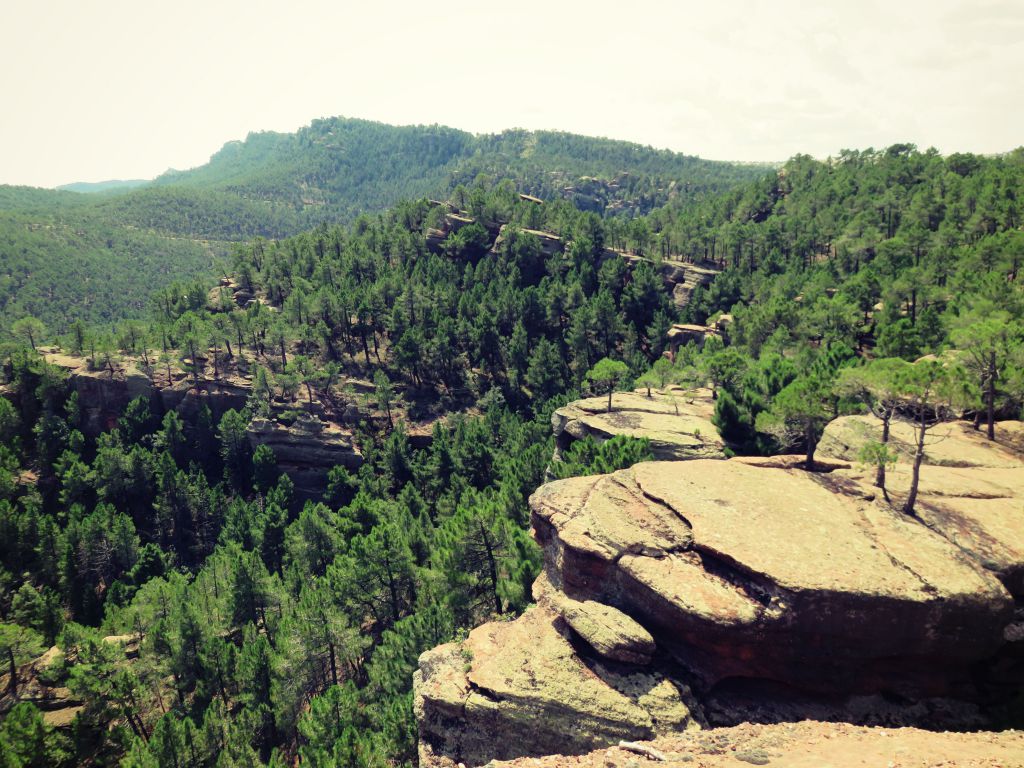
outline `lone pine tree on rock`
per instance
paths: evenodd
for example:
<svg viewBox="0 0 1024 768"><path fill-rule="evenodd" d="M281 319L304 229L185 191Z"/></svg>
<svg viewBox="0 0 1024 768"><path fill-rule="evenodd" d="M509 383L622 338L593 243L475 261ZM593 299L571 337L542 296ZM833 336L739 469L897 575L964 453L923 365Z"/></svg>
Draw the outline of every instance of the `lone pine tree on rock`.
<svg viewBox="0 0 1024 768"><path fill-rule="evenodd" d="M607 389L608 399L608 412L612 412L612 396L616 386L628 373L628 368L626 364L620 361L616 361L606 357L597 362L586 374L587 380L593 382L596 387Z"/></svg>

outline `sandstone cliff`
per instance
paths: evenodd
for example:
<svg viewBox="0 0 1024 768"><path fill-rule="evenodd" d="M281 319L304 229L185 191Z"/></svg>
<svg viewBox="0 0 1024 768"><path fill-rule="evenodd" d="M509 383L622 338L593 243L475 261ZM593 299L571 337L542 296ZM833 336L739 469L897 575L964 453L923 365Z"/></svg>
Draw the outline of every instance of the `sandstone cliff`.
<svg viewBox="0 0 1024 768"><path fill-rule="evenodd" d="M153 371L148 375L136 361L126 360L106 369L93 370L85 358L51 352L46 355L47 361L66 370L72 387L78 393L85 431L93 436L116 427L118 419L132 400L138 397L146 398L157 413L175 411L180 414L187 425L194 425L204 404L217 419L230 409L240 411L246 406L251 392L251 378L236 371L217 380L205 379L197 384L190 377L173 371L169 380L165 371ZM265 443L273 450L280 466L294 482L296 491L301 497L313 497L323 492L328 471L338 464L354 469L362 464L362 457L343 414L331 418L323 407L314 408L312 413L302 412L297 415L288 403L278 403L271 418L255 418L246 430L252 447Z"/></svg>
<svg viewBox="0 0 1024 768"><path fill-rule="evenodd" d="M984 726L993 707L1012 699L1024 676L1024 625L1019 578L1024 561L1020 509L1024 493L1024 470L1011 438L996 446L982 444L958 424L931 456L955 458L961 466L924 468L921 519L908 518L883 501L865 469L850 461L829 463L827 472L806 473L789 458L648 462L610 475L569 479L544 485L531 499L533 530L544 551L544 571L534 589L537 605L517 621L479 626L462 644L449 644L424 654L414 683L423 762L436 765L448 759L474 765L515 755L576 754L623 739L644 739L706 726L811 719L948 728ZM831 425L822 454L845 458L853 448L848 421ZM900 466L891 475L895 494L906 473Z"/></svg>

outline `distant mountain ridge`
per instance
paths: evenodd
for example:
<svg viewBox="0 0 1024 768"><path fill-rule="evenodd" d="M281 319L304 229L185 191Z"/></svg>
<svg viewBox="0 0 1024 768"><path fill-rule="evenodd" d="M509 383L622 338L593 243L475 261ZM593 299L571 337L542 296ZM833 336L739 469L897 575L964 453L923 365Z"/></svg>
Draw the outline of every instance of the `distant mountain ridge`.
<svg viewBox="0 0 1024 768"><path fill-rule="evenodd" d="M139 187L151 182L147 179L134 179L132 180L108 180L96 182L75 182L57 186L55 189L63 191L67 191L90 194L97 193L103 193L117 191L122 191Z"/></svg>
<svg viewBox="0 0 1024 768"><path fill-rule="evenodd" d="M118 180L69 184L55 190L0 185L0 266L0 326L24 315L34 315L61 331L76 317L88 322L109 322L146 313L150 291L212 271L215 260L228 252L231 244L258 237L281 239L326 224L343 224L409 199L446 196L483 176L492 185L509 178L518 190L547 199L560 199L600 215L641 216L673 199L689 200L715 194L762 175L767 167L711 161L625 142L550 131L510 130L491 135L477 135L444 126L394 126L359 119L319 119L294 133L254 132L243 141L229 141L203 165L186 171L169 170L152 181Z"/></svg>
<svg viewBox="0 0 1024 768"><path fill-rule="evenodd" d="M636 191L642 176L649 182L642 191L649 199L640 214L666 201L673 180L681 193L718 191L761 174L769 165L742 165L713 161L621 141L550 131L507 130L500 133L479 135L439 125L395 126L359 119L333 118L316 120L294 133L261 132L226 144L205 165L186 171L169 171L155 179L154 186L212 190L251 200L288 206L307 229L323 221L344 222L364 212L387 207L402 199L443 194L459 183L469 183L481 173L496 178L512 178L523 191L543 197L559 195L579 177L634 177L623 193Z"/></svg>

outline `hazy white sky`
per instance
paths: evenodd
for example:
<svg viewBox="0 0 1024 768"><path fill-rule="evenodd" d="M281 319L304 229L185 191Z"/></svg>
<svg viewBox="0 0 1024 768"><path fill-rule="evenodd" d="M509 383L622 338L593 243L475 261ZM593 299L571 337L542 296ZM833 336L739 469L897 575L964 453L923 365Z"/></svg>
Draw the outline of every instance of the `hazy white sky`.
<svg viewBox="0 0 1024 768"><path fill-rule="evenodd" d="M79 180L152 177L170 167L185 168L204 163L224 142L260 130L291 131L317 117L341 115L399 123L440 123L480 133L511 127L548 128L626 139L716 159L782 160L800 151L823 157L844 148L882 147L901 140L951 151L1002 152L1024 143L1024 0L668 0L451 2L200 0L3 0L0 10L0 83L5 112L0 123L0 182L48 186Z"/></svg>

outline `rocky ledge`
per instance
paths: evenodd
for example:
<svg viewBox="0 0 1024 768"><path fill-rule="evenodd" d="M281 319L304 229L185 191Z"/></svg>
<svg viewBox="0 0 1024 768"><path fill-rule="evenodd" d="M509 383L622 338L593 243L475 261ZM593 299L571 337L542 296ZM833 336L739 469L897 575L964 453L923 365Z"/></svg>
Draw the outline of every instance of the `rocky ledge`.
<svg viewBox="0 0 1024 768"><path fill-rule="evenodd" d="M608 397L596 397L575 401L555 411L552 417L552 425L559 450L566 450L572 442L589 436L600 442L617 435L649 439L655 458L669 460L701 458L724 458L724 444L711 420L715 405L709 389L686 390L671 388L662 392L652 390L649 397L643 389L632 392L622 392L613 394L613 410L608 412Z"/></svg>
<svg viewBox="0 0 1024 768"><path fill-rule="evenodd" d="M337 464L354 470L362 464L363 456L353 442L351 433L329 422L322 421L314 415L302 414L290 425L263 418L254 418L247 427L247 436L252 446L267 445L273 450L279 467L288 474L300 496L313 497L322 492L326 486L329 470Z"/></svg>
<svg viewBox="0 0 1024 768"><path fill-rule="evenodd" d="M207 378L197 383L185 374L158 368L145 371L135 360L123 360L108 368L94 370L86 358L48 351L46 361L65 370L82 406L84 430L94 436L115 428L128 403L139 396L147 399L156 414L176 410L189 430L196 423L204 404L218 420L229 409L240 411L246 407L252 390L251 376L234 371L215 380ZM360 417L356 409L351 417L337 409L328 412L323 403L292 404L283 401L272 404L273 418L254 418L248 426L247 435L252 448L264 443L273 450L280 466L291 478L300 497L314 498L323 493L329 469L339 464L354 469L362 464L363 458L347 425Z"/></svg>
<svg viewBox="0 0 1024 768"><path fill-rule="evenodd" d="M824 445L841 460L823 461L823 472L799 470L797 457L647 462L609 475L568 479L544 485L531 499L533 531L544 551L544 570L534 589L537 605L515 622L490 623L474 630L466 641L424 653L414 687L424 765L452 760L473 766L514 755L577 754L624 739L652 738L688 729L741 723L839 720L870 725L916 725L942 729L983 727L1017 693L1024 678L1024 613L1018 576L1024 566L1020 509L1024 493L1024 469L1011 442L981 446L963 425L951 426L941 451L971 466L925 466L918 518L903 515L870 484L871 472L849 460L846 422L831 427ZM904 492L907 468L902 464L889 474L892 495Z"/></svg>

